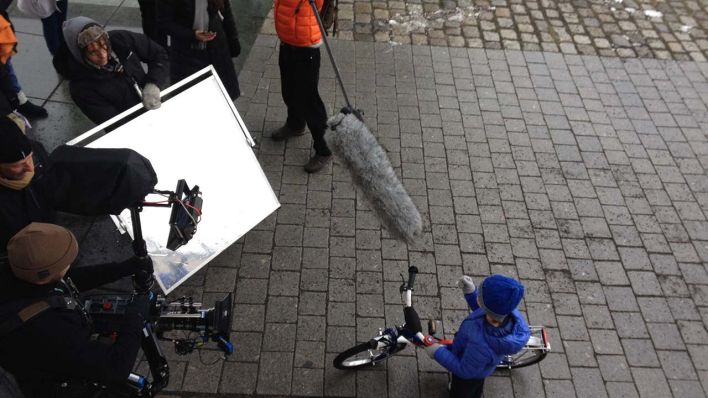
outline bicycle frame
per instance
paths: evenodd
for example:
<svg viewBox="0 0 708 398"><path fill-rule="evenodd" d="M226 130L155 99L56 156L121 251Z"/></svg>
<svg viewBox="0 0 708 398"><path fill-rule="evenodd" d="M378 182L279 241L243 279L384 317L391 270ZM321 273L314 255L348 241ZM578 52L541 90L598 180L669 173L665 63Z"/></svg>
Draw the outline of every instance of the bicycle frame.
<svg viewBox="0 0 708 398"><path fill-rule="evenodd" d="M384 361L410 345L417 346L423 345L424 336L418 315L412 305L412 294L415 277L418 269L410 266L408 282L404 281L400 288L404 309L405 323L401 326L391 327L384 329L379 329L377 336L372 339L367 343L363 343L346 350L334 358L334 366L340 369L351 369L378 363ZM541 326L531 326L531 337L523 349L517 353L507 356L497 365L497 369L509 369L531 365L542 360L551 349L550 343L545 328ZM450 339L437 339L436 344L451 345L454 341ZM433 321L429 321L429 335L434 337L435 333ZM362 357L358 356L368 352Z"/></svg>

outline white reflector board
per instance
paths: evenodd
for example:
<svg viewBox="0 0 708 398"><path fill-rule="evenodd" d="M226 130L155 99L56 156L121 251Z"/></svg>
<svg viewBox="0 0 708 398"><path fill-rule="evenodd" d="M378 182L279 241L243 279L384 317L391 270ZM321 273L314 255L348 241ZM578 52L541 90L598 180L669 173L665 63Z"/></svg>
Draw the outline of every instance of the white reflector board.
<svg viewBox="0 0 708 398"><path fill-rule="evenodd" d="M141 213L142 232L155 267L155 276L162 290L168 294L277 209L280 205L251 148L253 141L241 118L212 67L208 67L164 91L161 109L146 112L141 105L137 105L70 142L69 144L97 148L130 148L149 159L158 177L156 189L174 191L179 179L185 179L190 188L197 184L202 192L203 204L201 221L192 240L174 252L166 248L169 231L170 208L145 207ZM133 234L130 213L125 210L116 220L118 228ZM145 201L162 201L162 197L151 194ZM105 127L113 130L104 134Z"/></svg>

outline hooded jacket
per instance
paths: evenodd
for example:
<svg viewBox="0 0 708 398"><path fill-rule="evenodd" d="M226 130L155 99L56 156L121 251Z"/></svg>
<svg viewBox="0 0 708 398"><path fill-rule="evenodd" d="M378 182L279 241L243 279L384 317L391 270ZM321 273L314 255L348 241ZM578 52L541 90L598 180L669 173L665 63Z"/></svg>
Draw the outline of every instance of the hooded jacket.
<svg viewBox="0 0 708 398"><path fill-rule="evenodd" d="M111 72L92 66L86 62L77 40L80 33L87 27L99 23L87 17L76 17L65 22L63 29L64 42L53 59L53 63L56 71L69 80L71 97L84 114L96 124L102 123L141 101L137 86L141 89L148 83L153 83L161 89L167 87L169 80L169 64L166 50L142 34L119 30L108 32L111 49L123 66L123 70L119 72ZM141 62L148 64L147 75L143 70Z"/></svg>
<svg viewBox="0 0 708 398"><path fill-rule="evenodd" d="M39 142L32 141L35 174L28 186L21 190L14 190L0 185L0 257L4 256L8 241L21 229L33 222L51 222L55 216L54 206L51 199L53 194L47 177L48 157L45 149Z"/></svg>
<svg viewBox="0 0 708 398"><path fill-rule="evenodd" d="M169 36L170 48L171 76L174 84L209 65L213 65L218 75L232 99L240 97L240 90L232 58L238 56L241 51L238 34L231 8L230 1L224 0L224 10L220 11L209 5L207 9L209 17L209 31L216 32L216 37L207 43L206 49L197 49L198 42L193 28L195 9L195 0L157 0L157 24L160 32Z"/></svg>
<svg viewBox="0 0 708 398"><path fill-rule="evenodd" d="M518 310L513 311L501 327L494 327L486 321L484 311L477 303L477 290L464 296L473 312L463 321L455 337L452 345L442 347L435 352L435 360L456 376L463 379L483 379L492 374L505 355L511 355L521 350L530 339L530 330L526 322Z"/></svg>
<svg viewBox="0 0 708 398"><path fill-rule="evenodd" d="M59 396L56 391L59 383L68 381L80 388L87 380L109 384L124 384L134 364L141 343L143 319L138 313L128 311L119 327L117 338L112 345L91 339L92 327L79 309L66 309L52 308L41 313L5 335L0 335L0 366L14 375L26 398L39 398ZM30 304L54 295L71 297L72 293L63 282L44 285L34 285L17 279L6 265L0 269L0 320L5 320ZM132 274L137 270L133 262L127 261L120 263L111 263L70 269L67 275L80 291L92 289ZM72 396L87 396L72 389Z"/></svg>

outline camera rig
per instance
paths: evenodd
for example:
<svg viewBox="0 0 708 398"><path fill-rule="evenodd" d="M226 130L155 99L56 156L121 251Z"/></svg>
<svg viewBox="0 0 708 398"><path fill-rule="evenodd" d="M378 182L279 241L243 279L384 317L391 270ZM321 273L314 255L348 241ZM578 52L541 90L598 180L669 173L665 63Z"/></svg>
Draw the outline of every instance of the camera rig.
<svg viewBox="0 0 708 398"><path fill-rule="evenodd" d="M210 341L215 341L226 356L233 352L233 346L230 340L230 334L232 314L232 294L230 293L222 300L215 303L214 307L205 308L190 297L183 297L171 302L161 296L154 295L150 290L154 283L153 275L143 271L135 274L133 280L136 294L150 294L150 314L143 327L143 338L141 346L148 363L152 380L134 373L130 374L126 385L121 387L118 393L130 397L152 397L167 386L169 379L169 367L158 341L168 341L173 342L177 355L186 355ZM167 242L167 248L174 251L191 240L196 232L202 211L202 196L198 186L189 187L184 179L177 181L176 191L151 190L152 194L163 196L166 199L156 202L143 201L138 205L129 208L131 216L133 235L132 249L137 257L148 257L147 246L143 236L140 214L144 207L170 207L171 211L169 220L170 230ZM96 320L96 331L99 335L112 336L116 331L113 320L122 317L133 296L129 294L93 296L86 300L85 307L92 319ZM187 336L177 337L173 332L187 332Z"/></svg>
<svg viewBox="0 0 708 398"><path fill-rule="evenodd" d="M230 292L225 298L215 303L214 307L206 308L200 303L196 302L190 297L184 297L171 301L161 296L151 295L149 316L144 326L142 348L146 356L152 378L151 380L131 372L124 392L126 396L139 397L152 397L168 385L169 378L169 369L167 361L158 343L159 340L173 342L177 355L186 355L210 341L216 342L220 350L226 355L233 353L233 346L229 339L232 319L232 296ZM96 334L109 338L115 336L126 308L132 299L132 294L98 295L88 297L84 302L84 307L94 322L94 330ZM175 332L183 332L181 337L174 336Z"/></svg>

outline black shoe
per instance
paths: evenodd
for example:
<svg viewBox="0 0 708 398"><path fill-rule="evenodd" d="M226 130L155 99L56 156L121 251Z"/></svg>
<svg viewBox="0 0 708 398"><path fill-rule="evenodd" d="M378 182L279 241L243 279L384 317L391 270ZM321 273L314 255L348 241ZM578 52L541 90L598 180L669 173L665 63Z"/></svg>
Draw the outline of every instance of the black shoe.
<svg viewBox="0 0 708 398"><path fill-rule="evenodd" d="M24 104L18 106L17 110L23 115L29 119L40 118L44 118L48 117L48 113L45 108L34 104L27 100Z"/></svg>
<svg viewBox="0 0 708 398"><path fill-rule="evenodd" d="M314 173L319 171L325 167L331 162L332 156L330 155L316 155L310 159L308 163L304 167L305 171L309 173Z"/></svg>
<svg viewBox="0 0 708 398"><path fill-rule="evenodd" d="M287 139L291 137L300 136L305 134L305 127L296 130L291 128L285 125L280 128L272 133L271 136L272 140L279 141Z"/></svg>

